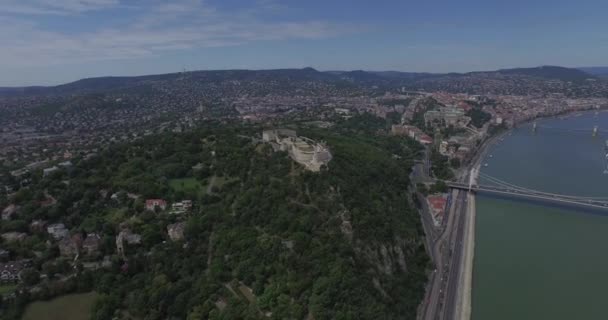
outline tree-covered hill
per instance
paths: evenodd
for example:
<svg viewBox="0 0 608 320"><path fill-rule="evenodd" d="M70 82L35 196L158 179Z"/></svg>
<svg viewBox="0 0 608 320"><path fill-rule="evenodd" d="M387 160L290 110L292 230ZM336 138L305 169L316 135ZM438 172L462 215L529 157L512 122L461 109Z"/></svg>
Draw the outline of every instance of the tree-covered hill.
<svg viewBox="0 0 608 320"><path fill-rule="evenodd" d="M584 71L579 69L556 66L539 66L541 67L527 68L519 68L498 70L497 72L502 74L521 75L536 77L554 80L569 81L583 81L595 78L593 75Z"/></svg>
<svg viewBox="0 0 608 320"><path fill-rule="evenodd" d="M110 319L114 317L151 319L413 319L423 295L428 259L424 249L419 215L408 201L407 191L409 168L420 147L412 141L376 133L385 124L368 115L342 122L332 129L298 129L298 134L326 141L333 154L333 160L317 174L307 171L282 152L274 152L270 146L247 137L260 137L261 128L241 125L211 125L196 132L153 136L132 144L111 146L93 158L79 161L71 172L59 172L48 178L35 177L30 189L21 191L13 201L25 209L20 217L25 225L34 219L65 222L73 233L101 232L104 238L103 255L112 255L112 268L80 272L78 276L87 280L101 296L95 307L93 319ZM172 202L188 198L196 201L192 214L181 216L143 210L143 200L147 198L161 198ZM117 254L113 241L118 232L126 227L142 236L142 245L128 246L125 257ZM185 221L184 240L175 242L168 239L166 226L179 221ZM42 190L56 198L57 205L43 208L34 205ZM34 259L38 265L61 259L50 253ZM140 195L138 199L127 198L126 193ZM21 248L21 255L27 255L27 248ZM118 192L118 199L110 197Z"/></svg>

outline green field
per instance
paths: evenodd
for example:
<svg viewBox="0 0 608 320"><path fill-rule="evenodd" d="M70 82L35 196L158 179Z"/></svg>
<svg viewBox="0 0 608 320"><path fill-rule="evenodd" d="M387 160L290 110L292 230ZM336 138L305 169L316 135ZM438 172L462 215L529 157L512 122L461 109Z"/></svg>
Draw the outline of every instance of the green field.
<svg viewBox="0 0 608 320"><path fill-rule="evenodd" d="M42 319L49 320L86 320L90 319L92 307L97 295L94 291L89 293L65 295L48 301L42 301L34 302L28 305L22 318L22 320L38 320Z"/></svg>
<svg viewBox="0 0 608 320"><path fill-rule="evenodd" d="M192 177L188 178L174 179L171 179L169 182L171 188L177 191L182 191L186 192L190 191L203 190L203 186L196 179Z"/></svg>
<svg viewBox="0 0 608 320"><path fill-rule="evenodd" d="M15 290L16 286L14 285L2 285L4 286L0 286L0 295L3 295L11 292Z"/></svg>

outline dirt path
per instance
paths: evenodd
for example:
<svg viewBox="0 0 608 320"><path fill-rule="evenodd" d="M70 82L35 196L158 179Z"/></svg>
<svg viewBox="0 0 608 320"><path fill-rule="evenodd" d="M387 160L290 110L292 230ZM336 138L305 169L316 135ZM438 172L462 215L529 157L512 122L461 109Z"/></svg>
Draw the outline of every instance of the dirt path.
<svg viewBox="0 0 608 320"><path fill-rule="evenodd" d="M209 195L211 194L212 190L212 188L214 185L217 177L215 176L216 175L212 176L207 187L206 193Z"/></svg>
<svg viewBox="0 0 608 320"><path fill-rule="evenodd" d="M210 266L212 261L213 253L213 243L214 231L212 231L209 237L208 243L207 254L207 265L206 274L209 274L210 270Z"/></svg>

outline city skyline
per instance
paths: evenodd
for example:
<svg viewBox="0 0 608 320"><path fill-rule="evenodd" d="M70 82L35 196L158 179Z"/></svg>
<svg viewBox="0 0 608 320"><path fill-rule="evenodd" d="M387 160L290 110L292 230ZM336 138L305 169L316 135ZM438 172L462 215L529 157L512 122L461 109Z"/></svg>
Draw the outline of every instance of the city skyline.
<svg viewBox="0 0 608 320"><path fill-rule="evenodd" d="M564 1L511 2L507 4L490 4L480 1L469 1L465 4L427 4L386 1L381 4L340 1L330 3L262 0L253 2L180 0L176 1L74 0L43 0L15 1L9 0L0 9L0 19L5 27L0 33L4 49L0 54L0 86L53 85L90 77L107 76L126 76L175 72L185 68L189 70L228 69L263 69L311 67L321 70L387 70L434 73L480 71L514 67L530 67L542 65L557 65L570 67L603 66L608 47L601 31L607 26L601 14L608 6L598 1L588 1L585 7Z"/></svg>

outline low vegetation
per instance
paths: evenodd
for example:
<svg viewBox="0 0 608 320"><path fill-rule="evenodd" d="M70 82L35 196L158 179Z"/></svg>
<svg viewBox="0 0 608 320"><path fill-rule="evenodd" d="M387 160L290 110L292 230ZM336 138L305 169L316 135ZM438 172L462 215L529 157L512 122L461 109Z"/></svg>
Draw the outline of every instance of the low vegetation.
<svg viewBox="0 0 608 320"><path fill-rule="evenodd" d="M97 297L97 293L91 293L71 294L53 299L49 301L40 301L31 303L26 309L21 320L38 320L42 319L49 320L89 320L91 315L91 309Z"/></svg>

